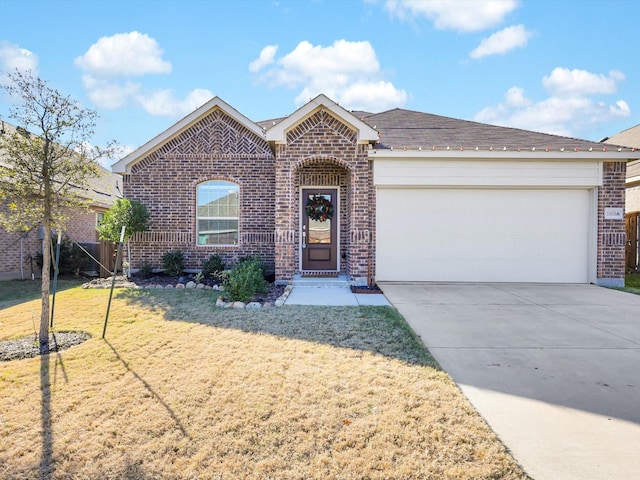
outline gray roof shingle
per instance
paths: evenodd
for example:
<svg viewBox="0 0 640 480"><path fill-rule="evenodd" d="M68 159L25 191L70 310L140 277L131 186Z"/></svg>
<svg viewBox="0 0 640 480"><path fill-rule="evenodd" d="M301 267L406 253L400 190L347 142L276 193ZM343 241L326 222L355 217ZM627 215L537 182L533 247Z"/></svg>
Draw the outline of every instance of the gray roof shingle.
<svg viewBox="0 0 640 480"><path fill-rule="evenodd" d="M603 148L602 143L508 127L490 125L472 121L463 120L397 108L377 114L367 114L363 112L353 112L357 114L362 113L361 119L380 133L380 139L375 148L383 149L392 147L412 149L437 147L442 148L450 147L458 149L462 147L470 149L478 147L482 149L494 148L523 149L557 149L561 148L585 150Z"/></svg>

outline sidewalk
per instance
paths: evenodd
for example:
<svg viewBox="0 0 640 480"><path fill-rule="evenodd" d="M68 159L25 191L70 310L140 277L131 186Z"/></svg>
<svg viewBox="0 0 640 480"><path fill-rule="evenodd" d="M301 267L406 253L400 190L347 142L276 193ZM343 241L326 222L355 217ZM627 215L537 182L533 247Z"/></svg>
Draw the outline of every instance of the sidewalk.
<svg viewBox="0 0 640 480"><path fill-rule="evenodd" d="M325 286L295 286L286 301L284 305L307 305L330 306L358 306L362 305L371 306L389 306L391 305L383 294L356 294L352 293L349 287Z"/></svg>

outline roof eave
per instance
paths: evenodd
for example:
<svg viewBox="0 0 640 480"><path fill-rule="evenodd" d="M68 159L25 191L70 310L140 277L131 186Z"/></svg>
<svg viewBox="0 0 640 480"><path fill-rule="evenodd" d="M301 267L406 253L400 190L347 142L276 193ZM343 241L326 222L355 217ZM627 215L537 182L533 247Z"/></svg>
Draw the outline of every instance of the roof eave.
<svg viewBox="0 0 640 480"><path fill-rule="evenodd" d="M373 148L369 150L369 158L458 158L471 159L550 160L565 159L569 160L618 161L629 161L640 159L640 151L617 151L559 150L520 150L516 148L495 150L478 150L448 149L444 147L440 149L409 150L399 149L379 149Z"/></svg>

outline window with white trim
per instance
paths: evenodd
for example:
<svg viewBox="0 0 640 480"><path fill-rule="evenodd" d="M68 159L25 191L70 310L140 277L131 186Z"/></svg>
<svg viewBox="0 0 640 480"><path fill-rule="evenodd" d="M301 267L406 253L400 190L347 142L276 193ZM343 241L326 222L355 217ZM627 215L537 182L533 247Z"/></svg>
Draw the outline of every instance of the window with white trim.
<svg viewBox="0 0 640 480"><path fill-rule="evenodd" d="M239 185L226 181L217 180L200 183L197 187L197 239L198 245L237 245L239 234Z"/></svg>

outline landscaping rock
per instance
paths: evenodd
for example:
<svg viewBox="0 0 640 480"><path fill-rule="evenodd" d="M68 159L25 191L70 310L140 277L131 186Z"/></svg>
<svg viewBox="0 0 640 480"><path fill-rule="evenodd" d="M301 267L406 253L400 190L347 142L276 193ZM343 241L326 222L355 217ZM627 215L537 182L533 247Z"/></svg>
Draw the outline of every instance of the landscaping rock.
<svg viewBox="0 0 640 480"><path fill-rule="evenodd" d="M212 290L213 288L213 287L209 285L205 285L203 286L204 290Z"/></svg>
<svg viewBox="0 0 640 480"><path fill-rule="evenodd" d="M205 285L201 283L198 283L196 286L197 289L204 289Z"/></svg>
<svg viewBox="0 0 640 480"><path fill-rule="evenodd" d="M185 287L186 286L182 283L178 283L175 287L175 288L180 289L184 289Z"/></svg>
<svg viewBox="0 0 640 480"><path fill-rule="evenodd" d="M227 306L227 302L221 297L219 297L216 302L216 306L219 307L224 308Z"/></svg>
<svg viewBox="0 0 640 480"><path fill-rule="evenodd" d="M171 284L167 284L165 288L169 289L173 289L175 287Z"/></svg>
<svg viewBox="0 0 640 480"><path fill-rule="evenodd" d="M259 302L251 302L245 305L247 306L245 307L247 310L258 309L262 308L262 304Z"/></svg>
<svg viewBox="0 0 640 480"><path fill-rule="evenodd" d="M232 308L237 309L245 309L246 305L244 302L237 301L232 303Z"/></svg>
<svg viewBox="0 0 640 480"><path fill-rule="evenodd" d="M194 281L190 281L186 283L186 288L191 289L196 287L196 283Z"/></svg>

